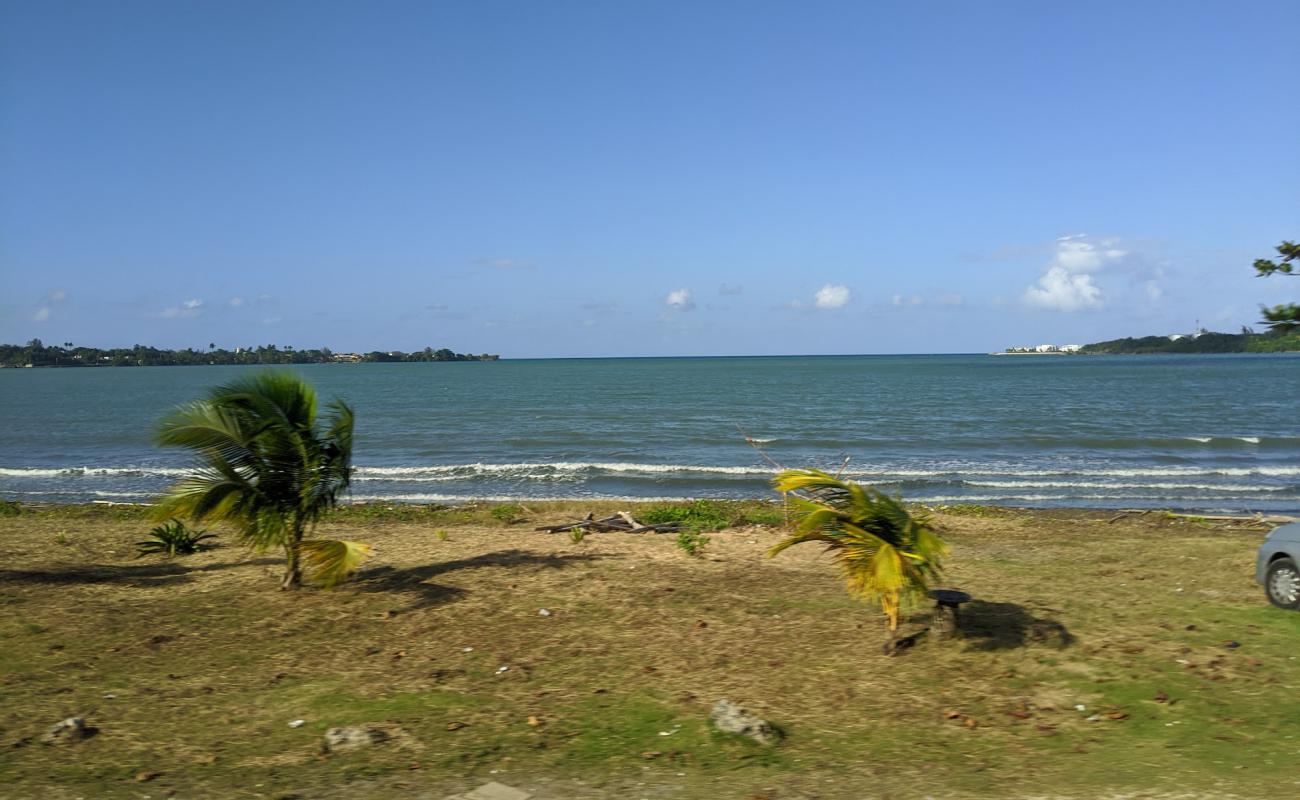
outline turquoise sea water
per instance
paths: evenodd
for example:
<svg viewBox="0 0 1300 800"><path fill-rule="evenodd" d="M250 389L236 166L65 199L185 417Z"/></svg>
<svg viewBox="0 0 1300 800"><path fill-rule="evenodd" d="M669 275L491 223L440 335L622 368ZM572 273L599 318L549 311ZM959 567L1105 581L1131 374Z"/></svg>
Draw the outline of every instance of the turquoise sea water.
<svg viewBox="0 0 1300 800"><path fill-rule="evenodd" d="M353 500L444 502L474 498L621 497L763 497L772 468L743 438L750 435L781 465L838 467L848 458L847 475L925 503L988 503L1031 506L1166 507L1186 510L1300 512L1300 355L1053 357L909 356L534 360L469 363L324 365L295 368L315 383L323 396L344 396L358 411ZM152 445L151 428L166 410L247 369L208 367L0 370L0 497L25 501L147 500L183 472L188 456Z"/></svg>

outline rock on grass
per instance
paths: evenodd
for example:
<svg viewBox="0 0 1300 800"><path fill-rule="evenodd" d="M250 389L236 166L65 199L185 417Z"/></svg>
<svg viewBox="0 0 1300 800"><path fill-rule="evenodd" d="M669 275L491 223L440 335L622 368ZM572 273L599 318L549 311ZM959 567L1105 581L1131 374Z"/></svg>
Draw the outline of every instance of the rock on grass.
<svg viewBox="0 0 1300 800"><path fill-rule="evenodd" d="M710 716L710 720L714 727L721 731L744 736L764 745L773 745L781 740L781 732L764 719L750 713L744 708L723 698L715 704Z"/></svg>

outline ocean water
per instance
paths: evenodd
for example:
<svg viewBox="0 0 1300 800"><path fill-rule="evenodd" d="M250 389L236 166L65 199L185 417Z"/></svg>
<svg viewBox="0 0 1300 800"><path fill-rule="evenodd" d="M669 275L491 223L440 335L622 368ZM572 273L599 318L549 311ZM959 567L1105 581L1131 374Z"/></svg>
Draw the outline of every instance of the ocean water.
<svg viewBox="0 0 1300 800"><path fill-rule="evenodd" d="M342 396L358 410L353 501L455 502L470 499L608 497L647 498L768 498L772 464L829 468L917 502L1049 506L1170 508L1195 511L1300 512L1300 355L1030 357L946 355L904 356L525 360L482 363L319 365L294 368L315 383L323 397ZM146 501L165 489L191 462L184 452L158 449L150 439L157 420L170 408L251 368L201 367L0 370L0 497L30 502Z"/></svg>

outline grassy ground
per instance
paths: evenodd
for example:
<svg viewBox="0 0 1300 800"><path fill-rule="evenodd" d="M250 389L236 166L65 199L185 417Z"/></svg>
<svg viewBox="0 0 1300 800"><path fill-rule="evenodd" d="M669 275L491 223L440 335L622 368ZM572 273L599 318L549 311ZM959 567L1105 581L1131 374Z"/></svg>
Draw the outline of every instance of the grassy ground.
<svg viewBox="0 0 1300 800"><path fill-rule="evenodd" d="M0 797L435 798L496 779L543 798L831 798L1191 796L1283 797L1300 794L1300 615L1269 608L1252 579L1254 550L1264 529L1165 517L962 508L938 517L953 545L948 582L972 593L959 643L923 642L893 659L880 654L886 634L878 615L847 599L828 560L810 545L765 561L763 553L781 534L774 526L747 524L713 533L700 558L686 556L668 535L590 534L583 542L530 529L606 508L571 503L528 506L516 514L372 507L337 514L323 533L371 542L377 553L358 580L332 591L278 592L279 561L231 546L177 560L134 559L134 544L150 526L137 510L73 507L0 518ZM708 710L721 697L741 703L785 729L785 743L770 750L709 731ZM363 751L323 756L318 745L327 727L383 724L394 739ZM83 716L100 734L78 744L48 747L37 740L46 727L69 715ZM732 521L776 522L773 511L752 506L728 512Z"/></svg>

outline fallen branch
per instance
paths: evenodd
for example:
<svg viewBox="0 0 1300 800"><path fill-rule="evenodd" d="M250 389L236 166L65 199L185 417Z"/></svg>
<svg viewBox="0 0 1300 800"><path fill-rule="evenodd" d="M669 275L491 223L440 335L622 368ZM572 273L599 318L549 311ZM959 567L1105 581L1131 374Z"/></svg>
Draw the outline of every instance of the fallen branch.
<svg viewBox="0 0 1300 800"><path fill-rule="evenodd" d="M581 520L557 525L540 526L534 530L555 533L579 529L600 532L675 532L681 529L678 523L663 523L651 525L642 524L633 518L629 512L619 512L617 515L597 520L591 512Z"/></svg>

